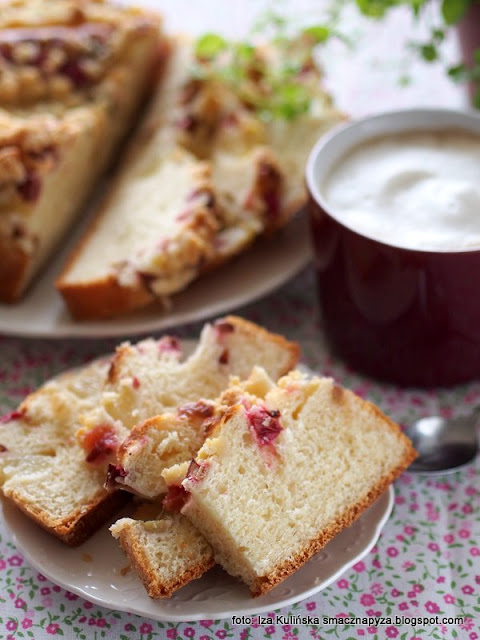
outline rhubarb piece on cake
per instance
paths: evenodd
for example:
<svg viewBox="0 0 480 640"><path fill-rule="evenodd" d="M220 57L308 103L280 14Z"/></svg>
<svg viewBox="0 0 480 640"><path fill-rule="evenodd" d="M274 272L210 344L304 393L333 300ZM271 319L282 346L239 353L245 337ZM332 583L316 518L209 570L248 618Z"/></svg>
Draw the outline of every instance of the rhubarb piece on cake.
<svg viewBox="0 0 480 640"><path fill-rule="evenodd" d="M181 511L205 537L213 549L215 558L229 573L242 579L255 597L267 592L301 566L333 537L352 523L408 466L416 454L410 442L396 425L381 413L379 409L325 378L307 378L295 371L280 380L277 386L269 391L262 402L252 405L248 400L230 407L190 465L184 480L181 466L163 473L167 483L183 488L186 494Z"/></svg>
<svg viewBox="0 0 480 640"><path fill-rule="evenodd" d="M104 470L85 463L85 451L77 445L75 434L79 426L82 413L91 410L99 401L101 388L109 368L109 360L102 360L62 375L44 385L25 399L18 409L3 417L0 426L0 487L5 497L13 501L26 515L67 544L76 545L82 542L125 503L125 498L117 494L110 494L103 488Z"/></svg>
<svg viewBox="0 0 480 640"><path fill-rule="evenodd" d="M110 466L107 479L108 489L121 488L148 499L156 499L165 494L167 488L162 475L163 470L174 465L189 461L195 456L209 434L228 408L242 399L248 398L251 403L265 395L272 385L272 381L263 368L254 367L248 379L242 380L236 376L230 378L230 385L216 400L200 400L182 405L174 412L167 412L149 419L135 426L121 445L117 453L115 463ZM269 370L277 378L286 368L282 364L276 371L270 365Z"/></svg>
<svg viewBox="0 0 480 640"><path fill-rule="evenodd" d="M161 37L159 17L151 13L94 0L5 0L0 13L0 248L3 258L0 264L0 301L11 302L19 298L73 221L111 157L113 151L129 129L137 109L152 86L152 75L159 62Z"/></svg>

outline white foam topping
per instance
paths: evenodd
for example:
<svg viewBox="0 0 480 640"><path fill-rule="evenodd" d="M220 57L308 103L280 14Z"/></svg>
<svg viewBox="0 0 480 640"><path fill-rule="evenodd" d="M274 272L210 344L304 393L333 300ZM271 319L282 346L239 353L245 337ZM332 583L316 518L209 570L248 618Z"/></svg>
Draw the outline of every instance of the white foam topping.
<svg viewBox="0 0 480 640"><path fill-rule="evenodd" d="M405 248L447 251L480 248L480 137L464 131L451 129L426 132L410 132L373 138L353 148L334 165L321 187L327 206L338 220L352 229L377 240Z"/></svg>

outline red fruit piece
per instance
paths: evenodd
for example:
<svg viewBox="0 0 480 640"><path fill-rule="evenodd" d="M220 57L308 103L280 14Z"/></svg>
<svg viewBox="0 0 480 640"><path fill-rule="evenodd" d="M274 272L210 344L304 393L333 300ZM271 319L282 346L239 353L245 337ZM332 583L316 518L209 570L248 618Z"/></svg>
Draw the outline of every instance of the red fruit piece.
<svg viewBox="0 0 480 640"><path fill-rule="evenodd" d="M42 188L42 184L39 176L31 172L29 172L25 181L18 185L17 188L18 191L24 200L28 202L35 202L39 198Z"/></svg>
<svg viewBox="0 0 480 640"><path fill-rule="evenodd" d="M265 407L256 405L249 409L246 413L252 430L258 443L262 445L271 445L275 439L282 430L283 427L280 421L280 412L277 410L269 410Z"/></svg>
<svg viewBox="0 0 480 640"><path fill-rule="evenodd" d="M14 410L10 412L1 416L0 417L0 424L4 424L14 420L16 420L24 418L24 412L20 410Z"/></svg>
<svg viewBox="0 0 480 640"><path fill-rule="evenodd" d="M222 335L232 333L236 330L233 324L227 321L217 321L214 326L218 334Z"/></svg>
<svg viewBox="0 0 480 640"><path fill-rule="evenodd" d="M229 353L228 349L224 349L222 353L219 358L219 363L224 365L228 364L229 360Z"/></svg>
<svg viewBox="0 0 480 640"><path fill-rule="evenodd" d="M201 464L197 463L195 459L192 459L189 466L187 471L186 478L190 481L195 483L201 481L205 476L207 472L208 468L208 464L205 462Z"/></svg>
<svg viewBox="0 0 480 640"><path fill-rule="evenodd" d="M188 493L183 486L174 485L169 487L168 491L164 498L162 503L165 510L171 512L179 512L183 507L187 501L189 497Z"/></svg>
<svg viewBox="0 0 480 640"><path fill-rule="evenodd" d="M170 336L165 336L158 341L158 348L161 353L168 352L181 352L181 346L179 341L176 337Z"/></svg>

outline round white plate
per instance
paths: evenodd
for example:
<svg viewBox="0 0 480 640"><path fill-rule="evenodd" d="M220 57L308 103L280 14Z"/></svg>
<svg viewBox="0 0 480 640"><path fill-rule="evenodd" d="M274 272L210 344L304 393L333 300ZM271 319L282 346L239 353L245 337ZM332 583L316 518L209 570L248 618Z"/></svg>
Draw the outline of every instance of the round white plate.
<svg viewBox="0 0 480 640"><path fill-rule="evenodd" d="M351 527L344 530L299 570L265 596L252 599L246 587L216 567L181 589L169 600L153 600L148 597L140 581L133 571L126 571L127 561L119 546L113 539L106 526L80 547L75 549L69 548L38 527L10 502L3 501L4 518L13 535L14 542L33 566L55 583L97 604L110 609L129 612L158 620L171 621L188 621L227 618L233 615L250 615L274 610L294 603L311 596L329 585L347 569L367 554L376 542L393 506L393 490L391 486Z"/></svg>
<svg viewBox="0 0 480 640"><path fill-rule="evenodd" d="M167 310L155 304L122 317L99 321L74 321L66 309L53 284L68 254L80 232L77 232L65 248L54 260L22 301L13 305L0 304L0 333L19 336L59 338L66 337L109 337L140 334L164 329L200 320L235 309L267 294L287 281L303 268L311 259L311 251L307 215L299 215L286 228L269 238L260 239L246 252L223 267L196 281L183 292L173 297L171 309Z"/></svg>

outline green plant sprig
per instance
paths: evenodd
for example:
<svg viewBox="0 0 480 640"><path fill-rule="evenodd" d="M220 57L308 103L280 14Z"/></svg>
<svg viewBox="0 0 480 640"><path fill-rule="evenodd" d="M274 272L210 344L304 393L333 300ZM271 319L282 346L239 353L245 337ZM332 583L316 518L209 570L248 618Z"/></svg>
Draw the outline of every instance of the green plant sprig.
<svg viewBox="0 0 480 640"><path fill-rule="evenodd" d="M247 38L240 41L230 41L216 33L208 33L200 37L195 44L195 54L198 62L194 71L198 77L207 77L218 80L228 87L248 106L258 112L261 118L266 119L280 118L290 120L308 112L316 89L304 79L305 72L313 63L312 52L315 47L326 42L333 37L341 37L333 27L326 24L316 24L302 29L292 36L289 32L289 22L285 17L269 10L255 24ZM268 32L269 43L275 50L275 64L262 54L256 42L259 36Z"/></svg>
<svg viewBox="0 0 480 640"><path fill-rule="evenodd" d="M433 62L441 60L441 46L445 39L447 30L463 19L470 5L478 2L478 0L441 0L440 7L440 14L443 24L437 24L430 27L430 33L428 39L423 42L412 42L411 46L425 62ZM381 20L391 9L400 6L406 6L411 9L415 18L420 19L432 0L354 0L363 15ZM469 67L464 63L447 65L446 70L449 77L454 81L460 83L471 83L477 88L473 100L475 106L480 109L480 48L475 52L473 64Z"/></svg>

